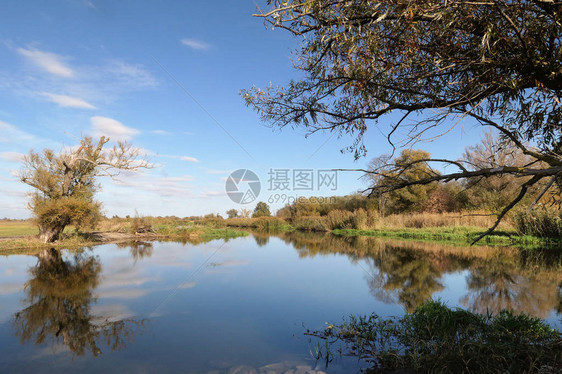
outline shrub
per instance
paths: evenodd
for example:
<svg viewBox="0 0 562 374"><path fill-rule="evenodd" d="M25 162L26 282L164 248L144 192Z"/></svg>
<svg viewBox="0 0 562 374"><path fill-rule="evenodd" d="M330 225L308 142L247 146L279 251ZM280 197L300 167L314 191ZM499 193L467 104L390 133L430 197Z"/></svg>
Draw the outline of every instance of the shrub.
<svg viewBox="0 0 562 374"><path fill-rule="evenodd" d="M374 209L370 209L366 211L367 213L367 227L371 229L371 228L375 228L376 226L379 222L381 217L379 212Z"/></svg>
<svg viewBox="0 0 562 374"><path fill-rule="evenodd" d="M295 229L303 231L328 231L324 217L313 216L311 217L298 217L293 220L293 225Z"/></svg>
<svg viewBox="0 0 562 374"><path fill-rule="evenodd" d="M230 218L226 220L225 219L226 226L235 227L256 227L257 225L257 221L256 219L246 218Z"/></svg>
<svg viewBox="0 0 562 374"><path fill-rule="evenodd" d="M280 218L276 217L261 217L253 220L255 221L254 225L258 230L269 231L278 231L284 229L287 225L286 221Z"/></svg>
<svg viewBox="0 0 562 374"><path fill-rule="evenodd" d="M253 212L252 217L252 218L267 217L271 216L270 208L268 204L262 201L258 202Z"/></svg>
<svg viewBox="0 0 562 374"><path fill-rule="evenodd" d="M348 211L337 209L338 210L333 210L328 213L325 218L325 223L327 228L331 230L338 229L347 229L352 228L352 213Z"/></svg>
<svg viewBox="0 0 562 374"><path fill-rule="evenodd" d="M519 233L541 237L562 238L562 210L555 209L542 206L534 209L529 212L523 211L516 212L513 217L515 225Z"/></svg>
<svg viewBox="0 0 562 374"><path fill-rule="evenodd" d="M360 209L355 210L352 217L352 228L355 229L362 230L367 229L367 221L368 219L367 214L365 210L360 208Z"/></svg>
<svg viewBox="0 0 562 374"><path fill-rule="evenodd" d="M131 219L131 232L134 233L146 233L153 232L153 219L150 217L142 216L138 214L139 213L135 211L135 217Z"/></svg>
<svg viewBox="0 0 562 374"><path fill-rule="evenodd" d="M212 214L208 214L203 217L203 219L199 220L198 223L201 223L208 226L217 228L224 227L226 226L225 221L223 217L217 214L217 215Z"/></svg>

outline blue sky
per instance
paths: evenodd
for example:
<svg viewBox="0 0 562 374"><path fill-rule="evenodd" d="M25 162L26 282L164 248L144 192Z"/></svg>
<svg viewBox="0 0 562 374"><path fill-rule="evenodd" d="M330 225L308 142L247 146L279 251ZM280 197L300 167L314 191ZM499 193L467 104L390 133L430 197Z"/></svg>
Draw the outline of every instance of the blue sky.
<svg viewBox="0 0 562 374"><path fill-rule="evenodd" d="M0 34L0 217L25 218L30 215L26 207L26 192L30 190L17 179L22 154L47 147L55 150L74 145L82 135L108 135L114 140L126 140L145 150L156 167L143 173L122 175L119 180L99 179L103 188L97 198L104 203L104 212L108 215L150 215L170 215L185 216L224 212L231 208L253 208L256 202L241 206L231 201L225 193L225 180L232 170L243 168L252 169L262 180L262 190L258 200L267 201L276 191L268 191L268 170L273 169L305 169L364 168L370 159L390 149L380 131L373 127L368 131L365 141L369 152L366 158L355 161L353 155L339 151L352 143L352 139L319 133L305 139L303 129L273 130L260 122L257 114L245 106L239 95L239 89L285 83L298 75L292 67L291 53L299 43L285 31L266 29L262 20L251 16L257 10L255 1L133 1L65 0L12 2L3 3ZM459 158L466 146L477 142L480 136L479 127L458 123L454 130L434 142L416 146L439 156ZM347 194L365 187L357 173L339 173L337 191L313 191L317 195ZM308 196L311 192L287 191L288 196ZM256 4L267 10L264 0ZM284 204L272 204L274 210Z"/></svg>

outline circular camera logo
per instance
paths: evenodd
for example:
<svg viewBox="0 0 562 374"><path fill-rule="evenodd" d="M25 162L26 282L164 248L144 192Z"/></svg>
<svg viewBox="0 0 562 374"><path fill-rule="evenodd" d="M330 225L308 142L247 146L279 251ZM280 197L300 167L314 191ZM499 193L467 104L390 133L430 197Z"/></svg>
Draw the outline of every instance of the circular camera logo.
<svg viewBox="0 0 562 374"><path fill-rule="evenodd" d="M261 184L257 175L249 169L238 169L230 174L226 181L226 193L233 202L241 204L247 204L253 202L259 195L261 188Z"/></svg>

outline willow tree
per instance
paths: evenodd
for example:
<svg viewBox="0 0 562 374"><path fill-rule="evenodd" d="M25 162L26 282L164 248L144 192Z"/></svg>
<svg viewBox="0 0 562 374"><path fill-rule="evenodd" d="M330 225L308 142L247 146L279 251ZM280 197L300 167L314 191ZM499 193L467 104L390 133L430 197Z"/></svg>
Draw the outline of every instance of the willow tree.
<svg viewBox="0 0 562 374"><path fill-rule="evenodd" d="M508 174L519 177L519 191L498 215L494 229L504 215L526 195L530 186L544 183L546 190L562 186L562 104L562 2L549 0L456 0L434 1L388 0L273 0L268 3L273 8L256 15L264 18L266 23L293 33L300 43L294 63L302 78L279 87L255 88L241 92L247 104L256 109L273 127L303 126L311 132L326 130L353 136L355 142L349 147L357 159L366 153L362 138L369 127L378 125L386 133L389 143L409 146L441 129L444 133L461 120L496 129L501 134L503 143L515 146L534 160L522 167L507 164L492 168L469 168L466 162L441 158L415 161L450 165L458 171L433 175L417 180L395 180L393 184L376 186L380 190L394 190L409 186L472 177L486 177Z"/></svg>
<svg viewBox="0 0 562 374"><path fill-rule="evenodd" d="M20 180L34 188L29 205L39 229L39 238L45 242L52 242L58 239L67 225L74 225L79 228L94 225L100 215L101 203L94 199L95 192L100 188L95 179L100 176L106 176L113 177L117 176L120 170L134 170L151 167L149 163L143 159L139 151L127 143L119 142L111 148L103 148L110 139L102 136L96 144L91 137L82 138L78 146L66 149L57 154L52 150L46 149L41 152L31 151L24 159L24 166L20 173Z"/></svg>

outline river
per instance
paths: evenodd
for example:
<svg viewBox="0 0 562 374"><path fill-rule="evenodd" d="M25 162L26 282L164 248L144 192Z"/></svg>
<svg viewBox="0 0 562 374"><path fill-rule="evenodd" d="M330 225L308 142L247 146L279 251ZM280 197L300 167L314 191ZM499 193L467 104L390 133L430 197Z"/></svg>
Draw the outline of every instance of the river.
<svg viewBox="0 0 562 374"><path fill-rule="evenodd" d="M339 323L347 315L376 313L382 316L400 316L429 298L440 299L449 305L479 312L494 311L506 308L540 317L559 328L562 324L562 291L561 254L555 251L542 251L538 256L514 248L458 247L441 244L359 237L342 238L327 234L290 233L271 235L257 233L246 237L197 244L170 242L140 242L124 244L109 244L73 251L46 250L34 255L11 255L0 258L0 373L31 373L64 371L137 373L168 372L228 374L273 373L354 373L366 365L355 358L337 355L328 367L314 357L322 342L304 333L308 330L323 329L327 323Z"/></svg>

